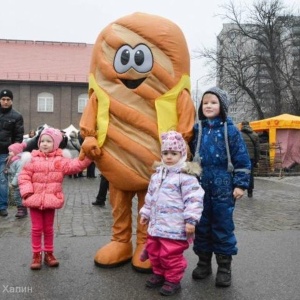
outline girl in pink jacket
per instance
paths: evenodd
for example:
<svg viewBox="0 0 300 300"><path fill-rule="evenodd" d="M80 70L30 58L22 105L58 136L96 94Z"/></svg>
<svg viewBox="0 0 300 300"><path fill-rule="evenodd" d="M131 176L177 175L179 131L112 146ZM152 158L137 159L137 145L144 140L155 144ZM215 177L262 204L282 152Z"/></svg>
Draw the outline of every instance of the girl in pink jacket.
<svg viewBox="0 0 300 300"><path fill-rule="evenodd" d="M23 205L30 208L31 226L31 237L33 256L33 260L31 266L32 271L41 269L42 257L42 251L44 251L44 263L50 267L56 267L60 264L53 254L54 246L53 247L54 233L54 221L55 209L61 208L64 203L64 198L62 186L64 175L69 174L75 174L86 168L92 162L87 157L82 161L65 157L67 154L66 150L59 149L59 145L62 140L62 134L58 129L50 128L45 128L41 134L38 141L39 150L34 150L30 153L25 152L20 159L28 160L19 175L18 179L20 191L23 201ZM44 240L44 243L42 247L42 235Z"/></svg>

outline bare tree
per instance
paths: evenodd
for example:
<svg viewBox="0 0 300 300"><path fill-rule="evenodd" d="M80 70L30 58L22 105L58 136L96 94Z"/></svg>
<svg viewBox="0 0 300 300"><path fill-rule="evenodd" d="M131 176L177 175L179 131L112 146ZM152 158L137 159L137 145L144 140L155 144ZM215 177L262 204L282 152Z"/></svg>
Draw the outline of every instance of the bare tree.
<svg viewBox="0 0 300 300"><path fill-rule="evenodd" d="M244 11L231 2L222 6L224 13L222 17L227 21L218 37L218 44L217 49L209 49L205 48L195 51L195 58L204 59L211 68L210 77L217 76L219 85L235 95L236 101L247 98L248 114L260 118L271 116L287 112L300 115L299 74L300 46L300 17L285 12L285 8L280 0L260 0Z"/></svg>

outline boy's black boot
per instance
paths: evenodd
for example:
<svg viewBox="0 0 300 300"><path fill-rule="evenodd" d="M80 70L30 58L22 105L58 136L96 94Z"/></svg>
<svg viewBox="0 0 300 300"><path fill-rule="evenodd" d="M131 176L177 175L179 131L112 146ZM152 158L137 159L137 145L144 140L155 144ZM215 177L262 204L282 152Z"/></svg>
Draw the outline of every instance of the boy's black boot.
<svg viewBox="0 0 300 300"><path fill-rule="evenodd" d="M231 266L232 256L229 256L220 254L216 254L216 259L218 266L217 274L216 279L216 286L223 287L229 287L231 284Z"/></svg>
<svg viewBox="0 0 300 300"><path fill-rule="evenodd" d="M197 264L197 267L193 270L192 275L193 279L203 279L210 275L212 272L211 261L212 257L212 253L210 252L199 252L198 256L199 258L199 260Z"/></svg>

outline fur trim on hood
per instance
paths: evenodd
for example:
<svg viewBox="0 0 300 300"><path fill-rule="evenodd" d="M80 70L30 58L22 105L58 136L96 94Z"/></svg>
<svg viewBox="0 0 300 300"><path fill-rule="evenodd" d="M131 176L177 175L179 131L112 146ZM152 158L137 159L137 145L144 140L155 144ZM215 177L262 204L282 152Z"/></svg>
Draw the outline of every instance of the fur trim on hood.
<svg viewBox="0 0 300 300"><path fill-rule="evenodd" d="M32 157L30 152L23 152L21 155L21 159L20 157L22 165L26 164L26 163L31 161L31 157Z"/></svg>
<svg viewBox="0 0 300 300"><path fill-rule="evenodd" d="M200 166L197 162L185 162L182 168L181 167L181 172L195 176L200 176L201 172L202 172L202 168ZM163 165L163 163L158 161L155 161L153 164L152 168L155 170L159 167Z"/></svg>
<svg viewBox="0 0 300 300"><path fill-rule="evenodd" d="M32 156L31 152L26 152L28 151L21 153L21 158L20 158L22 162L22 166L23 165L26 163L31 161ZM72 158L71 152L67 149L60 149L61 153L62 151L62 156L66 158Z"/></svg>

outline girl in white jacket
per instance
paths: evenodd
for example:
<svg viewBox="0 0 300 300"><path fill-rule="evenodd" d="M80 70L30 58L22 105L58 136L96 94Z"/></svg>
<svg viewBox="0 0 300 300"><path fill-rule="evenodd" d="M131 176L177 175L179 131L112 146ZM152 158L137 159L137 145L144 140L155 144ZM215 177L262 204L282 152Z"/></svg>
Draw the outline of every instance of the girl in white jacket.
<svg viewBox="0 0 300 300"><path fill-rule="evenodd" d="M162 286L160 293L164 295L171 295L177 292L181 287L180 283L187 265L186 259L184 258L183 253L189 246L188 240L193 237L195 229L195 225L199 222L203 208L203 200L204 192L198 181L196 176L200 176L200 166L196 163L186 163L187 153L187 149L186 144L181 134L175 131L171 131L162 134L162 146L161 153L162 161L156 168L156 172L152 175L149 186L144 205L140 211L141 219L140 224L148 224L148 236L145 250L148 256L152 266L153 273L146 283L146 287L153 288Z"/></svg>

